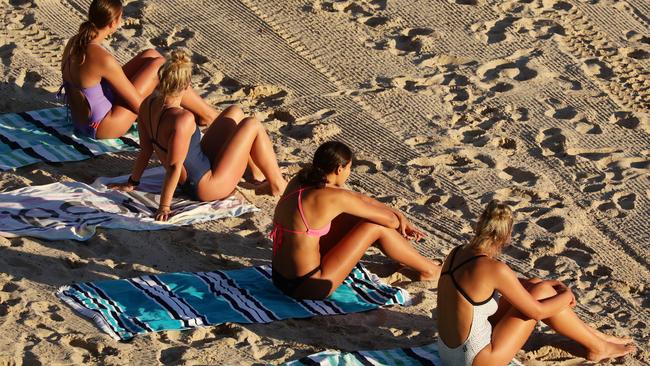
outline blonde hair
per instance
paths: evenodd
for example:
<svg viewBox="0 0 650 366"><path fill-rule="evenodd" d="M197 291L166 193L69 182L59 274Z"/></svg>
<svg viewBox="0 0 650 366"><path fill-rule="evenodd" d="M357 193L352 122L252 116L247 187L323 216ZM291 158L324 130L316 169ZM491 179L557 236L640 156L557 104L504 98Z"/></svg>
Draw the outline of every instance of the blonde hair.
<svg viewBox="0 0 650 366"><path fill-rule="evenodd" d="M85 55L88 45L99 33L100 29L110 24L111 22L120 17L123 8L121 0L93 0L89 7L88 16L88 20L84 21L80 26L77 34L74 38L71 49L70 54L80 60L81 65L85 62Z"/></svg>
<svg viewBox="0 0 650 366"><path fill-rule="evenodd" d="M475 236L468 245L476 251L495 254L500 253L509 241L513 224L513 215L509 206L497 200L492 200L488 205L480 217L475 230Z"/></svg>
<svg viewBox="0 0 650 366"><path fill-rule="evenodd" d="M174 50L164 64L160 68L158 71L159 83L156 89L164 96L173 96L188 88L191 82L192 66L189 54L184 50Z"/></svg>

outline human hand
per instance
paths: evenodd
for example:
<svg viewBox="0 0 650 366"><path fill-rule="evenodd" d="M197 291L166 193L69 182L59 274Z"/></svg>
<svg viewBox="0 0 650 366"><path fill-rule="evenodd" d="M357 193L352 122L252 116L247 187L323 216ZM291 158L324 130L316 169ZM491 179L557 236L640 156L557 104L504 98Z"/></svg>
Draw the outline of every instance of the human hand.
<svg viewBox="0 0 650 366"><path fill-rule="evenodd" d="M107 188L118 190L124 192L129 192L134 190L136 186L133 185L129 182L125 182L123 183L116 183L108 184Z"/></svg>
<svg viewBox="0 0 650 366"><path fill-rule="evenodd" d="M159 209L158 210L155 215L155 220L158 221L167 221L171 215L171 211L170 206L166 205L160 205Z"/></svg>
<svg viewBox="0 0 650 366"><path fill-rule="evenodd" d="M426 236L426 234L411 223L407 220L406 221L405 219L406 223L403 234L402 234L404 237L411 238L415 241L419 241L422 238Z"/></svg>
<svg viewBox="0 0 650 366"><path fill-rule="evenodd" d="M552 280L552 284L553 288L557 291L558 294L562 294L567 293L567 295L565 295L570 297L569 304L567 304L571 307L575 307L577 303L576 302L575 296L570 288L560 281Z"/></svg>

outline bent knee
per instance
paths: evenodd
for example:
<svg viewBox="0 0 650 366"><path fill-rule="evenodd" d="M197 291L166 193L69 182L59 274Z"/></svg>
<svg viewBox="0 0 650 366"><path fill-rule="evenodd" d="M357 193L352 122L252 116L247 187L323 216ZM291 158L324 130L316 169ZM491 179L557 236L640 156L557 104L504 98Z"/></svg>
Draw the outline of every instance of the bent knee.
<svg viewBox="0 0 650 366"><path fill-rule="evenodd" d="M557 291L547 282L539 282L532 285L529 289L529 293L537 300L542 300L556 295Z"/></svg>
<svg viewBox="0 0 650 366"><path fill-rule="evenodd" d="M232 119L237 123L238 123L243 120L245 116L243 111L239 105L232 105L228 107L222 112L222 116L226 118Z"/></svg>
<svg viewBox="0 0 650 366"><path fill-rule="evenodd" d="M156 50L152 48L151 49L147 49L143 51L142 51L140 55L143 57L150 58L160 58L164 59L164 57Z"/></svg>

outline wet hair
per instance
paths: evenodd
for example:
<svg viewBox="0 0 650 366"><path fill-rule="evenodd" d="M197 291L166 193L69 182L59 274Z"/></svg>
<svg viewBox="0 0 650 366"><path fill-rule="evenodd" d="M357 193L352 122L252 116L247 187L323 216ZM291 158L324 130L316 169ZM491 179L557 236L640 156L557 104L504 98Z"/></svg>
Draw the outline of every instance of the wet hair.
<svg viewBox="0 0 650 366"><path fill-rule="evenodd" d="M469 246L480 252L498 254L506 245L509 241L513 223L513 215L509 206L497 200L492 200L487 206L479 219L475 229L475 236L470 242Z"/></svg>
<svg viewBox="0 0 650 366"><path fill-rule="evenodd" d="M121 0L93 0L89 8L88 15L88 19L81 24L77 34L74 38L70 54L81 60L80 63L85 62L85 55L88 45L98 34L100 29L108 26L111 22L120 17L123 7Z"/></svg>
<svg viewBox="0 0 650 366"><path fill-rule="evenodd" d="M160 81L156 89L164 96L168 96L177 94L186 89L191 84L192 65L189 54L184 50L181 49L172 51L170 55L158 71L158 76Z"/></svg>
<svg viewBox="0 0 650 366"><path fill-rule="evenodd" d="M314 155L312 163L308 166L302 169L298 174L298 179L301 185L306 185L320 187L324 187L327 181L326 175L336 171L339 167L343 167L350 163L353 157L352 152L348 146L338 141L328 141L319 146Z"/></svg>

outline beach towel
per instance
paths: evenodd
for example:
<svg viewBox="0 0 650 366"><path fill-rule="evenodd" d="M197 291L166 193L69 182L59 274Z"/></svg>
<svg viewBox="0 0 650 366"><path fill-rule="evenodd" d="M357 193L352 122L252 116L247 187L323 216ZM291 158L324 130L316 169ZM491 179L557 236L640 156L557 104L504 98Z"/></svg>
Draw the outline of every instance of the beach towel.
<svg viewBox="0 0 650 366"><path fill-rule="evenodd" d="M104 184L108 182L126 181L128 176L113 178L100 178L91 185L78 182L62 182L39 186L21 188L13 191L0 193L0 235L6 237L29 236L52 240L74 239L83 241L92 237L98 227L138 231L145 230L158 230L178 225L187 225L240 215L258 210L256 207L233 196L217 201L201 202L175 197L172 203L172 215L167 222L154 221L153 215L158 208L159 194L150 192L159 192L164 175L164 169L159 167L145 171L141 180L141 185L138 190L126 193L107 188Z"/></svg>
<svg viewBox="0 0 650 366"><path fill-rule="evenodd" d="M442 366L438 352L436 342L425 346L409 348L383 350L346 352L330 351L326 351L307 356L298 360L292 361L282 364L282 366L314 366L318 365L329 366L392 366L396 365L411 366ZM519 361L512 360L509 366L523 366Z"/></svg>
<svg viewBox="0 0 650 366"><path fill-rule="evenodd" d="M62 107L18 113L0 114L0 170L5 170L17 168L39 162L59 162L84 160L99 155L113 152L132 151L138 149L138 134L135 126L121 138L115 139L98 140L73 134L73 123L68 120L66 108Z"/></svg>
<svg viewBox="0 0 650 366"><path fill-rule="evenodd" d="M237 270L189 273L185 272L142 276L137 278L83 283L63 287L58 290L57 296L81 314L93 320L99 328L117 340L128 340L138 334L168 330L179 330L231 322L240 323L267 323L283 319L342 314L365 311L395 304L410 305L410 298L405 290L384 284L380 280L361 265L357 265L340 286L328 299L320 301L294 299L285 295L272 284L270 266L251 267Z"/></svg>

